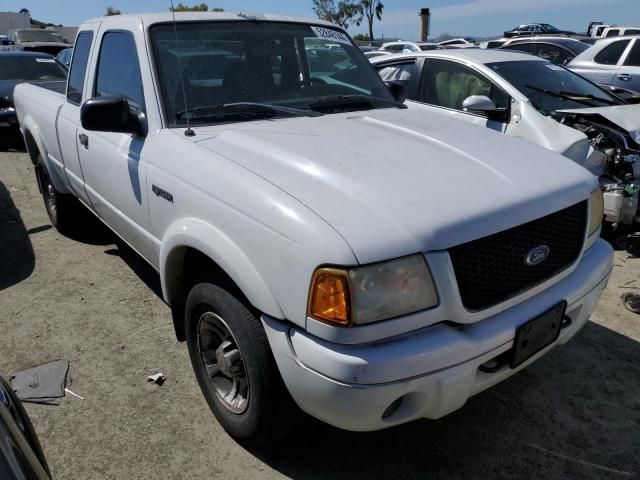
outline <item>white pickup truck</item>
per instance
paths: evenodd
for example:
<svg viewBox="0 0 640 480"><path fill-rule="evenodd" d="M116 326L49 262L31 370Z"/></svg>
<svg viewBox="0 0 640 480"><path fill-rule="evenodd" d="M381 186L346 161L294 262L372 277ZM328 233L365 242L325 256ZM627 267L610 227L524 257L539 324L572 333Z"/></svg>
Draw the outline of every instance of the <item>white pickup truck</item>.
<svg viewBox="0 0 640 480"><path fill-rule="evenodd" d="M385 84L343 29L318 21L261 15L188 13L172 14L127 15L90 20L79 27L67 87L56 92L29 83L17 86L15 100L20 123L52 223L62 231L83 227L74 221L75 203L82 203L160 272L164 299L171 307L178 339L186 340L198 382L215 416L231 435L246 442L264 442L283 430L296 410L291 399L305 412L339 428L362 431L375 430L422 418L439 418L461 407L468 398L505 379L573 336L588 321L612 269L612 248L599 238L603 201L595 176L554 152L439 114L403 109L401 87Z"/></svg>

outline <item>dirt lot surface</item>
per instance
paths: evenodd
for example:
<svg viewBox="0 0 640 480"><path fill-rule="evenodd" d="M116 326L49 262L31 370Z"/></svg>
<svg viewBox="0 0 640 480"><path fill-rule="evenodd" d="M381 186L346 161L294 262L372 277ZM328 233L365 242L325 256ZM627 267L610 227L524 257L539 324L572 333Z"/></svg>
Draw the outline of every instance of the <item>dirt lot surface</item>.
<svg viewBox="0 0 640 480"><path fill-rule="evenodd" d="M248 451L229 438L214 420L201 395L190 366L186 347L175 340L168 307L160 300L157 274L126 249L116 246L109 234L88 224L86 233L77 239L63 237L50 227L26 153L0 153L0 374L6 377L20 369L62 358L70 360L71 389L87 400L65 396L57 406L27 405L56 479L119 478L123 479L218 478L462 478L640 478L640 317L622 308L619 295L640 286L640 261L617 251L613 277L593 319L568 345L557 349L510 380L470 400L463 409L439 421L422 421L386 431L367 434L348 433L308 420L298 434L270 452ZM161 387L146 382L146 376L161 371L169 380Z"/></svg>

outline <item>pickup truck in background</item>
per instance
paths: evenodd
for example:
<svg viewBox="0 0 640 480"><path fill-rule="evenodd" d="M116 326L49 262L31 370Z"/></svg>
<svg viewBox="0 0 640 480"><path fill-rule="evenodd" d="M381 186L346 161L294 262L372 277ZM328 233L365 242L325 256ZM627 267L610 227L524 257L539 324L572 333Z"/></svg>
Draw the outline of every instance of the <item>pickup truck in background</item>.
<svg viewBox="0 0 640 480"><path fill-rule="evenodd" d="M343 429L369 432L421 418L439 418L463 406L468 398L513 375L557 345L567 342L588 320L612 270L612 248L599 238L603 204L596 178L577 164L545 149L439 114L405 109L399 84L385 84L343 29L315 20L219 13L164 14L110 16L85 22L79 29L65 91L21 83L14 94L20 124L52 224L62 232L82 228L73 215L81 202L159 272L164 300L171 307L177 338L186 341L197 380L216 418L231 435L244 442L263 443L282 432L298 409Z"/></svg>
<svg viewBox="0 0 640 480"><path fill-rule="evenodd" d="M9 40L12 45L11 49L16 50L42 52L50 54L54 56L58 54L61 50L68 48L70 45L59 33L53 30L39 29L17 29L9 32Z"/></svg>

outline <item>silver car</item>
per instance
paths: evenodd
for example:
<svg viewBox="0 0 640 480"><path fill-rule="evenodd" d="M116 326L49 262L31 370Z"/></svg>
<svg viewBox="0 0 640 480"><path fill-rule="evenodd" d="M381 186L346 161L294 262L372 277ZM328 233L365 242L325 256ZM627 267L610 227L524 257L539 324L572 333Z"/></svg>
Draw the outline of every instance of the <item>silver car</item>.
<svg viewBox="0 0 640 480"><path fill-rule="evenodd" d="M616 37L599 41L595 45L574 58L566 67L596 83L616 86L640 92L640 36L634 36Z"/></svg>

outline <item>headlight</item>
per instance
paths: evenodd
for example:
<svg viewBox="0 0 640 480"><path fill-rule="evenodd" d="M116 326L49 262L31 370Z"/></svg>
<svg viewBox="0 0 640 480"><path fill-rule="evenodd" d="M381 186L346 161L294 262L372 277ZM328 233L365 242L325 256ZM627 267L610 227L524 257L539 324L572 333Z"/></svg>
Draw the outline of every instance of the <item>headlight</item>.
<svg viewBox="0 0 640 480"><path fill-rule="evenodd" d="M589 223L588 236L590 236L597 232L601 225L604 213L604 204L602 191L599 189L592 192L590 197L589 204Z"/></svg>
<svg viewBox="0 0 640 480"><path fill-rule="evenodd" d="M308 316L321 321L342 326L349 326L355 324L366 324L396 317L433 307L438 303L437 292L425 261L422 255L418 254L398 259L351 269L321 268L315 272L311 284L308 307Z"/></svg>
<svg viewBox="0 0 640 480"><path fill-rule="evenodd" d="M635 130L630 132L630 135L635 142L639 145L640 145L640 132L639 130Z"/></svg>

